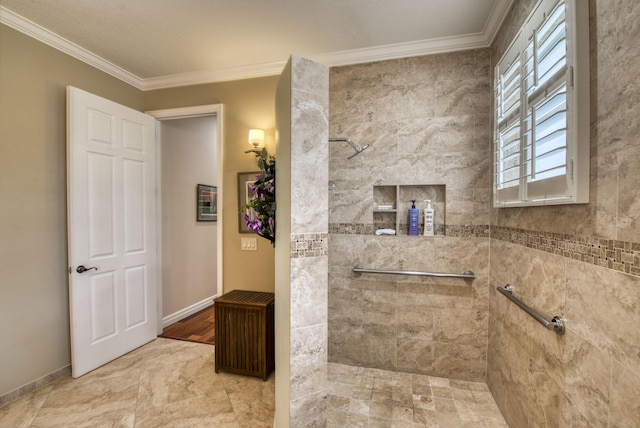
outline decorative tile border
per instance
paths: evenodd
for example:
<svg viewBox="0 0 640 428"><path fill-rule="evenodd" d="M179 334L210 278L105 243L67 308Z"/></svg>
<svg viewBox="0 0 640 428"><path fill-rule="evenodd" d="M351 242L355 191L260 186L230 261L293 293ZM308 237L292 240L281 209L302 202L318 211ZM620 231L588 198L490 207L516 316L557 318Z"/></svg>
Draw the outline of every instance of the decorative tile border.
<svg viewBox="0 0 640 428"><path fill-rule="evenodd" d="M437 224L435 227L435 236L458 237L489 237L489 225L447 225ZM329 234L352 235L374 235L376 228L395 228L395 224L384 225L378 223L375 228L373 224L349 223L329 223ZM399 236L406 236L407 224L399 224L400 230Z"/></svg>
<svg viewBox="0 0 640 428"><path fill-rule="evenodd" d="M640 276L640 243L625 241L612 240L594 237L554 233L514 228L484 225L445 225L445 237L489 237L543 251L576 260L630 274L636 276ZM373 224L349 223L330 223L329 228L329 234L352 235L374 235L375 229ZM441 236L441 228L436 228L436 236ZM405 230L407 225L400 225L401 230ZM394 228L396 224L392 224L389 228ZM400 236L407 234L400 232Z"/></svg>
<svg viewBox="0 0 640 428"><path fill-rule="evenodd" d="M559 255L576 260L630 274L636 276L640 276L640 243L605 239L593 237L544 232L514 228L491 226L491 237L500 240Z"/></svg>
<svg viewBox="0 0 640 428"><path fill-rule="evenodd" d="M290 258L298 258L328 256L328 233L306 233L304 234L291 234L290 253Z"/></svg>

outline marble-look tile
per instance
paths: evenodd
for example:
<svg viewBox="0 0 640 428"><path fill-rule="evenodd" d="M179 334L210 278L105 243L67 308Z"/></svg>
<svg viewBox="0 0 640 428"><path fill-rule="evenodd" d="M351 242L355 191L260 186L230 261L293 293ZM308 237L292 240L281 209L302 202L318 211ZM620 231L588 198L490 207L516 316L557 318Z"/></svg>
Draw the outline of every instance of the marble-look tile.
<svg viewBox="0 0 640 428"><path fill-rule="evenodd" d="M328 257L313 257L309 258L299 258L291 260L291 304L290 312L292 329L319 324L323 324L327 322L328 299L328 286L327 281L328 261Z"/></svg>
<svg viewBox="0 0 640 428"><path fill-rule="evenodd" d="M616 223L618 199L618 156L614 153L600 155L596 158L591 158L591 181L589 190L590 210L590 215L593 220L593 228L595 231L595 236L604 237L616 236Z"/></svg>
<svg viewBox="0 0 640 428"><path fill-rule="evenodd" d="M465 114L484 113L491 108L491 87L487 78L475 78L475 79L440 81L436 82L435 91L435 115L439 116L460 115Z"/></svg>
<svg viewBox="0 0 640 428"><path fill-rule="evenodd" d="M626 0L616 0L612 2L598 0L593 2L591 9L593 19L597 20L597 25L591 25L592 38L597 41L597 67L598 77L602 76L606 79L621 81L634 75L632 71L640 65L640 52L636 42L640 37L640 28L638 24L640 17L640 6L637 2ZM612 73L616 74L615 78L611 79Z"/></svg>
<svg viewBox="0 0 640 428"><path fill-rule="evenodd" d="M452 116L425 118L419 118L399 121L398 144L399 150L405 153L419 153L425 155L433 155L444 150L451 152L474 150L474 115L462 115L460 116Z"/></svg>
<svg viewBox="0 0 640 428"><path fill-rule="evenodd" d="M380 61L370 63L350 65L351 66L333 67L330 70L330 86L335 87L368 88L382 86L389 86L401 83L397 81L398 77L398 61Z"/></svg>
<svg viewBox="0 0 640 428"><path fill-rule="evenodd" d="M612 70L604 74L605 78L598 78L595 90L597 98L597 113L592 133L595 133L598 156L619 151L634 145L638 145L637 136L640 129L640 125L636 119L638 112L638 105L632 101L640 96L640 77L636 74L622 75ZM610 78L611 73L615 73L617 78Z"/></svg>
<svg viewBox="0 0 640 428"><path fill-rule="evenodd" d="M640 144L618 152L618 160L619 164L618 175L617 233L617 237L624 237L624 240L635 242L640 242L640 196L637 191L640 186L640 157Z"/></svg>
<svg viewBox="0 0 640 428"><path fill-rule="evenodd" d="M454 309L448 308L446 309L437 309L433 311L433 336L435 341L442 342L452 343L477 347L483 347L487 342L488 320L488 312L484 310Z"/></svg>
<svg viewBox="0 0 640 428"><path fill-rule="evenodd" d="M327 324L320 324L313 326L295 329L291 331L290 372L290 395L293 397L301 398L313 395L326 390L326 376L328 352Z"/></svg>
<svg viewBox="0 0 640 428"><path fill-rule="evenodd" d="M54 388L55 385L50 384L28 394L13 402L0 408L0 426L18 428L27 428L31 426L39 411L50 393ZM56 385L60 383L62 381L57 381Z"/></svg>
<svg viewBox="0 0 640 428"><path fill-rule="evenodd" d="M163 409L179 406L182 401L205 396L213 397L217 396L222 398L226 395L216 384L213 380L214 374L211 369L214 364L214 358L213 349L209 349L195 346L178 348L176 353L170 358L158 357L170 363L161 365L151 363L153 359L143 367L138 378L134 378L136 390L142 397L137 404L137 411L141 414L154 414ZM185 379L191 379L188 383L184 382Z"/></svg>
<svg viewBox="0 0 640 428"><path fill-rule="evenodd" d="M396 308L396 338L422 340L428 341L433 340L433 308L426 307L419 305L403 305Z"/></svg>
<svg viewBox="0 0 640 428"><path fill-rule="evenodd" d="M569 327L585 338L589 338L597 347L608 352L625 367L631 368L640 366L640 331L636 328L640 323L640 307L636 304L640 299L640 278L576 261L567 261L567 311L566 316Z"/></svg>
<svg viewBox="0 0 640 428"><path fill-rule="evenodd" d="M609 415L609 426L624 427L632 427L637 426L640 420L640 376L637 371L630 371L616 363L612 366L611 389L611 403Z"/></svg>
<svg viewBox="0 0 640 428"><path fill-rule="evenodd" d="M516 245L511 248L511 257L515 260L526 260L527 262L520 265L514 271L513 277L510 281L514 288L514 294L523 301L543 314L552 316L565 313L565 301L566 297L565 286L565 257Z"/></svg>
<svg viewBox="0 0 640 428"><path fill-rule="evenodd" d="M474 51L475 62L474 67L474 77L480 77L491 78L491 54L490 49L486 48L487 49L478 49Z"/></svg>
<svg viewBox="0 0 640 428"><path fill-rule="evenodd" d="M432 373L437 376L449 377L455 379L473 381L480 381L485 379L486 375L486 346L461 345L453 343L434 342L434 360Z"/></svg>
<svg viewBox="0 0 640 428"><path fill-rule="evenodd" d="M329 71L327 67L305 58L293 55L291 58L291 88L325 96L328 94L329 86Z"/></svg>
<svg viewBox="0 0 640 428"><path fill-rule="evenodd" d="M316 163L316 168L322 165L328 165L329 148L328 135L328 99L326 95L318 95L299 90L292 90L291 122L291 151L292 163L300 162L307 163ZM292 175L292 180L298 178Z"/></svg>
<svg viewBox="0 0 640 428"><path fill-rule="evenodd" d="M448 153L444 152L436 156L436 175L444 180L448 186L461 188L470 187L481 187L486 188L491 186L491 171L490 158L481 152L453 153Z"/></svg>
<svg viewBox="0 0 640 428"><path fill-rule="evenodd" d="M561 340L563 351L562 365L557 368L553 358L539 358L540 354L552 350L554 346L549 346L545 349L538 346L533 349L538 349L538 355L533 357L539 366L547 366L545 370L555 377L555 382L561 386L562 390L568 401L562 411L563 415L561 420L582 419L589 421L594 426L607 426L610 397L610 385L612 362L610 356L570 330ZM547 339L547 344L553 339Z"/></svg>
<svg viewBox="0 0 640 428"><path fill-rule="evenodd" d="M433 367L435 358L434 351L434 343L431 341L397 338L397 364L398 370L412 373L425 374L433 373Z"/></svg>
<svg viewBox="0 0 640 428"><path fill-rule="evenodd" d="M291 428L305 427L314 428L327 427L326 409L327 411L327 395L326 391L322 391L315 394L292 400L290 410L290 424Z"/></svg>
<svg viewBox="0 0 640 428"><path fill-rule="evenodd" d="M372 192L367 192L364 196L362 190L341 190L337 188L330 192L329 197L330 219L332 223L372 223L372 213L374 201Z"/></svg>
<svg viewBox="0 0 640 428"><path fill-rule="evenodd" d="M64 426L82 427L97 426L140 427L175 426L212 426L228 428L268 427L272 425L274 410L274 375L264 382L260 379L224 373L215 375L213 357L214 346L164 339L158 339L78 379L65 378L50 384L7 406L0 409L0 427L28 426L39 427Z"/></svg>

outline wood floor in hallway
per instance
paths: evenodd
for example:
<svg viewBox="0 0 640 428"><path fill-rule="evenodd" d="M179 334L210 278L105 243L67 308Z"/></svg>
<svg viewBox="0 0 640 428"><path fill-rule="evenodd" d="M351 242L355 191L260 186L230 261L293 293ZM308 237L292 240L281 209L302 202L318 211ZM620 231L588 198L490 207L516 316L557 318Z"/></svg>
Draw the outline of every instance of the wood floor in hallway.
<svg viewBox="0 0 640 428"><path fill-rule="evenodd" d="M189 341L214 345L215 343L215 321L214 304L204 309L164 328L160 337Z"/></svg>

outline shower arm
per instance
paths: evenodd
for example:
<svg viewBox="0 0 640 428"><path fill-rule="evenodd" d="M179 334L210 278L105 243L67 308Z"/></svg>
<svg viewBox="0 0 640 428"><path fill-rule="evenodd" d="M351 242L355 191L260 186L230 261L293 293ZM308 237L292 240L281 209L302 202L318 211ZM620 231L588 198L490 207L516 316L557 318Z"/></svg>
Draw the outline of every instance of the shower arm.
<svg viewBox="0 0 640 428"><path fill-rule="evenodd" d="M330 142L346 142L353 148L355 152L352 155L348 156L348 159L351 159L361 153L370 146L368 145L362 146L362 147L353 142L348 138L339 137L337 138L328 138L329 143Z"/></svg>
<svg viewBox="0 0 640 428"><path fill-rule="evenodd" d="M362 148L356 144L352 142L349 138L343 138L339 137L337 138L329 138L328 141L331 142L347 142L354 150L358 152L362 150Z"/></svg>

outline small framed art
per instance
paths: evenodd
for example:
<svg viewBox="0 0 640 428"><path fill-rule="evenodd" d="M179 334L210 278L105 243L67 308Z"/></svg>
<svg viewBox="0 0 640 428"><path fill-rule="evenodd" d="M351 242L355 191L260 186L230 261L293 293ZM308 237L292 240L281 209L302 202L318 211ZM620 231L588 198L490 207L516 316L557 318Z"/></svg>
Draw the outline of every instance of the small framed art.
<svg viewBox="0 0 640 428"><path fill-rule="evenodd" d="M217 190L216 186L205 185L203 184L197 184L197 221L217 221Z"/></svg>

